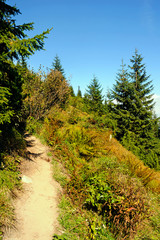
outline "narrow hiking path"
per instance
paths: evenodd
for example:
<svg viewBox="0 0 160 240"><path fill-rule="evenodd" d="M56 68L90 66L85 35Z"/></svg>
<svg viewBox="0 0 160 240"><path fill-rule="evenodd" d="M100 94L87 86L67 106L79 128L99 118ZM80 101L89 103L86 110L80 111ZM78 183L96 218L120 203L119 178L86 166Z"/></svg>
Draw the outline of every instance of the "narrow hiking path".
<svg viewBox="0 0 160 240"><path fill-rule="evenodd" d="M16 220L15 229L7 230L3 239L6 240L51 240L53 235L56 231L58 224L57 220L58 214L57 206L58 188L60 188L59 184L52 178L52 169L50 161L51 159L47 156L47 152L49 151L48 147L41 144L40 140L33 136L26 135L27 147L28 155L28 159L24 159L22 165L22 174L23 190L15 201L14 204L16 216Z"/></svg>

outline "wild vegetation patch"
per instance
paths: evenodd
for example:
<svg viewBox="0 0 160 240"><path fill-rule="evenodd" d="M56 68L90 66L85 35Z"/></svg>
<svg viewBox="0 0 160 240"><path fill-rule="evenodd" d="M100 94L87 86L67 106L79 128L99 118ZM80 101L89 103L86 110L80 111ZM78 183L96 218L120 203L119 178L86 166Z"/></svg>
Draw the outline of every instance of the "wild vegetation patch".
<svg viewBox="0 0 160 240"><path fill-rule="evenodd" d="M86 220L81 222L81 226L85 227L86 231L82 236L89 239L141 239L137 237L145 235L145 229L149 227L157 240L158 240L158 234L157 229L158 219L154 213L152 207L153 202L147 189L151 189L156 192L158 188L154 185L149 185L149 181L153 181L153 174L159 174L147 167L130 152L125 149L113 138L109 138L112 133L109 129L103 130L98 124L91 122L89 117L81 112L80 116L77 116L78 121L70 122L69 117L68 110L64 111L56 108L56 112L48 116L45 120L42 128L40 132L51 146L57 159L58 159L67 171L66 176L58 174L57 178L61 183L73 209L76 208L77 215L83 216ZM65 233L60 236L55 236L55 239L66 239ZM144 231L141 231L141 224L144 224ZM64 232L67 231L64 225ZM88 124L86 128L87 121ZM148 175L146 174L148 170Z"/></svg>

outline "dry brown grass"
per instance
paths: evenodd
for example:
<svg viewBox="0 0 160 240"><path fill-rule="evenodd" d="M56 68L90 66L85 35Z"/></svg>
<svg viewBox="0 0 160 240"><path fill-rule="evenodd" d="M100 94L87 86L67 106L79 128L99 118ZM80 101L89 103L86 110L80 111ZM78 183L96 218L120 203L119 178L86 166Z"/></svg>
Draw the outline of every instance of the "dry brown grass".
<svg viewBox="0 0 160 240"><path fill-rule="evenodd" d="M112 140L110 141L108 140L109 138L107 134L106 137L104 132L102 135L105 140L106 138L105 146L104 144L104 149L106 150L109 155L114 155L117 159L118 161L126 163L129 167L132 173L141 179L141 180L146 187L151 189L153 192L157 192L160 193L160 172L145 166L143 162L131 152L125 149L116 139L112 138Z"/></svg>

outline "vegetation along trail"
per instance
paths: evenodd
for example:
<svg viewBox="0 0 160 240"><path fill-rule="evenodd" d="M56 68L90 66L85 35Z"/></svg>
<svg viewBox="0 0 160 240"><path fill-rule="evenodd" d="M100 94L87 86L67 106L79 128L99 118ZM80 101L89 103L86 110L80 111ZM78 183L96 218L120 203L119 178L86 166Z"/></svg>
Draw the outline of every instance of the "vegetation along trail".
<svg viewBox="0 0 160 240"><path fill-rule="evenodd" d="M57 209L57 205L58 183L53 180L50 159L47 155L48 148L42 144L36 137L27 135L26 137L27 143L28 158L22 165L22 173L23 191L15 202L15 210L17 222L16 223L15 229L9 230L5 233L4 240L40 240L51 240L53 235L56 231L58 225L57 220L58 213Z"/></svg>

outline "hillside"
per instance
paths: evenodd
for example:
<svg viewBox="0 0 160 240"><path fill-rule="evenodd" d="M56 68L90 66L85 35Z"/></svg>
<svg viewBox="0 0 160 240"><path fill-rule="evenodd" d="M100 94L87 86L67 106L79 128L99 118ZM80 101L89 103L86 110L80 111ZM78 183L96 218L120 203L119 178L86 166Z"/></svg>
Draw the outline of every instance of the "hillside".
<svg viewBox="0 0 160 240"><path fill-rule="evenodd" d="M38 122L32 118L28 120L28 131L35 132L50 145L54 159L53 163L55 168L55 177L61 184L64 190L65 200L62 197L60 221L64 229L64 233L59 238L56 234L53 239L150 239L159 239L160 234L159 229L159 215L160 207L158 202L160 189L160 173L144 165L142 161L126 149L114 138L113 133L106 125L100 123L96 117L70 105L64 110L58 107L53 107L43 121Z"/></svg>
<svg viewBox="0 0 160 240"><path fill-rule="evenodd" d="M83 95L79 85L77 95L76 95L57 54L51 67L44 70L40 67L38 73L28 67L28 58L38 51L44 49L45 40L52 28L34 35L30 34L34 27L34 22L17 24L16 17L21 11L15 6L10 5L7 0L0 0L0 118L0 239L2 239L6 229L12 229L16 226L19 230L19 236L13 234L10 238L37 238L41 239L48 238L66 240L93 240L97 239L120 240L124 239L133 240L143 239L156 240L160 239L160 121L154 113L154 103L153 82L148 74L142 55L136 49L130 59L128 67L123 63L114 80L113 87L103 96L104 89L95 75ZM54 232L55 226L46 233L43 231L56 222L57 218L56 208L52 201L54 190L50 184L51 176L48 162L41 161L39 149L32 153L31 164L36 158L39 165L38 169L35 173L39 180L35 180L35 176L31 174L33 180L32 189L27 196L35 214L34 222L39 222L32 225L32 211L29 206L25 196L18 198L22 188L23 173L22 164L26 159L30 159L30 155L25 137L26 130L31 134L35 134L51 148L50 156L53 166L53 176L61 185L62 191L59 197L59 235ZM26 217L20 225L15 225L22 213L27 212ZM17 216L13 203L20 200L18 210L22 208ZM41 213L49 213L49 219L45 222ZM36 204L37 199L43 202L44 208ZM111 56L107 55L109 62L113 64L112 58L113 50ZM108 72L104 78L109 82L113 80L109 78ZM78 80L83 69L77 61L80 70ZM102 64L97 57L97 66ZM34 191L37 185L39 186L39 192ZM99 71L104 74L106 68ZM38 143L42 149L47 149L42 145ZM43 195L44 188L48 193ZM42 155L46 160L46 155ZM87 69L86 73L91 70Z"/></svg>

